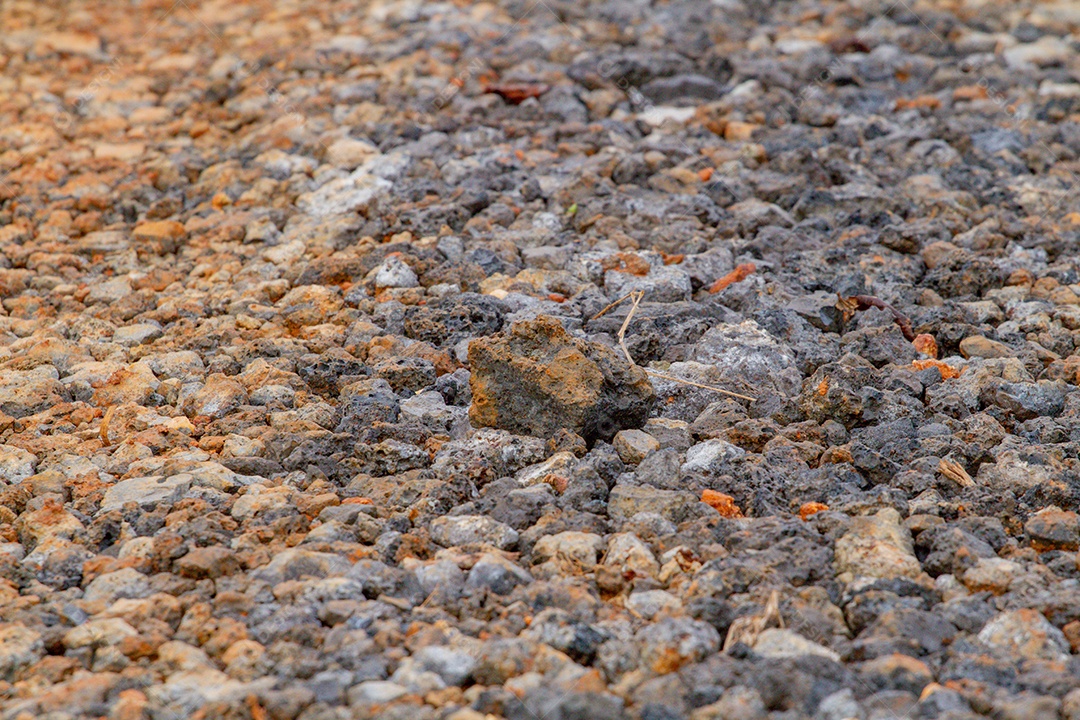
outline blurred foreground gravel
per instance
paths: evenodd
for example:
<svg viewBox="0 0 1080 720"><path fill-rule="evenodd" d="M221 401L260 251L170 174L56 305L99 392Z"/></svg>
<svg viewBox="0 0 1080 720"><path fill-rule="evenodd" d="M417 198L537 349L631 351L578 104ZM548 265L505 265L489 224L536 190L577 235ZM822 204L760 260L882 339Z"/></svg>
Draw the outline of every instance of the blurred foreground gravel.
<svg viewBox="0 0 1080 720"><path fill-rule="evenodd" d="M5 0L0 18L0 720L351 720L703 720L1080 719L1080 6L1073 2L753 0L422 2ZM643 294L624 335L632 366L616 341L636 291Z"/></svg>

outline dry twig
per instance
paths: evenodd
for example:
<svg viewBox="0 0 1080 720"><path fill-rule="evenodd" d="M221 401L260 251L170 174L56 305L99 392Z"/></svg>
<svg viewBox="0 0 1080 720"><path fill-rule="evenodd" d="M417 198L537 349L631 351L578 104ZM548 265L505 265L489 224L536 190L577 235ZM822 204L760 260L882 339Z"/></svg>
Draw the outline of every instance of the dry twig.
<svg viewBox="0 0 1080 720"><path fill-rule="evenodd" d="M633 303L617 334L618 343L628 361L631 365L635 364L625 344L625 332L640 302L644 295L644 291L639 291L641 290L630 293Z"/></svg>
<svg viewBox="0 0 1080 720"><path fill-rule="evenodd" d="M601 317L619 305L634 294L633 291L610 303L594 315L590 320L595 320Z"/></svg>
<svg viewBox="0 0 1080 720"><path fill-rule="evenodd" d="M938 466L938 470L943 476L952 480L962 487L971 487L975 485L974 481L962 465L954 461L946 459L941 459Z"/></svg>
<svg viewBox="0 0 1080 720"><path fill-rule="evenodd" d="M109 437L109 426L118 406L114 405L110 405L106 411L100 425L99 432L101 440L104 446L107 447L111 444Z"/></svg>
<svg viewBox="0 0 1080 720"><path fill-rule="evenodd" d="M778 590L773 590L762 613L763 614L736 618L729 628L723 647L723 651L727 651L737 643L741 642L748 646L753 647L762 631L773 626L783 629L784 623L779 611L779 594Z"/></svg>

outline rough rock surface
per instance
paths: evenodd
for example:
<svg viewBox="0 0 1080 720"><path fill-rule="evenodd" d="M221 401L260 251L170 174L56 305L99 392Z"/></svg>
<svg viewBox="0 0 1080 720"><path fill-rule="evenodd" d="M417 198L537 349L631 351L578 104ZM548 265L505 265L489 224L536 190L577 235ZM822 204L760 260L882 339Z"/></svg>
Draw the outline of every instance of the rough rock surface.
<svg viewBox="0 0 1080 720"><path fill-rule="evenodd" d="M534 320L515 323L508 332L470 342L468 352L472 401L468 416L474 426L498 428L521 434L550 437L560 430L570 430L588 441L611 440L619 430L640 427L647 419L655 398L655 392L644 370L630 364L613 348L569 336L557 319L540 317Z"/></svg>

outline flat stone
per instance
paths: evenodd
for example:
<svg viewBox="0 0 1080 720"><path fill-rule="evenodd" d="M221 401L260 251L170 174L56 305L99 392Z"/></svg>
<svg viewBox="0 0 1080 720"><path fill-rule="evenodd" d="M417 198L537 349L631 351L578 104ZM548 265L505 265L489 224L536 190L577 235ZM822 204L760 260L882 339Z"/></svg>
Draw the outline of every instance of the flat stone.
<svg viewBox="0 0 1080 720"><path fill-rule="evenodd" d="M681 473L708 473L717 469L725 463L737 458L745 456L746 452L740 447L719 438L714 438L694 445L686 451L686 459L680 469Z"/></svg>
<svg viewBox="0 0 1080 720"><path fill-rule="evenodd" d="M513 546L519 540L517 531L505 524L485 516L471 515L449 516L434 519L430 526L431 539L446 547L478 543L487 544L503 549Z"/></svg>
<svg viewBox="0 0 1080 720"><path fill-rule="evenodd" d="M37 456L23 448L7 445L0 445L0 477L9 482L19 482L34 475L38 460Z"/></svg>
<svg viewBox="0 0 1080 720"><path fill-rule="evenodd" d="M87 32L54 31L41 34L34 45L36 53L54 52L92 56L102 52L101 38L94 34Z"/></svg>
<svg viewBox="0 0 1080 720"><path fill-rule="evenodd" d="M19 418L36 413L63 402L67 395L67 391L59 381L59 374L54 366L42 365L26 371L6 370L0 373L0 411L15 418Z"/></svg>
<svg viewBox="0 0 1080 720"><path fill-rule="evenodd" d="M191 475L182 473L168 477L160 476L145 476L124 480L109 488L102 499L99 512L105 513L122 507L129 502L133 502L143 509L149 510L161 505L168 506L178 502L191 487L195 479Z"/></svg>
<svg viewBox="0 0 1080 720"><path fill-rule="evenodd" d="M1010 358L1016 356L1016 352L1004 344L989 339L982 336L969 336L960 341L960 353L967 358Z"/></svg>
<svg viewBox="0 0 1080 720"><path fill-rule="evenodd" d="M113 338L114 342L130 347L144 344L152 341L162 336L163 330L159 325L151 323L141 323L118 328L114 333Z"/></svg>
<svg viewBox="0 0 1080 720"><path fill-rule="evenodd" d="M498 595L507 595L518 585L532 583L532 576L523 569L500 555L485 553L473 566L466 578L466 586L473 588L485 588Z"/></svg>
<svg viewBox="0 0 1080 720"><path fill-rule="evenodd" d="M719 324L709 329L694 346L690 360L706 364L711 364L719 369L721 377L737 390L741 387L754 387L758 393L764 389L772 389L784 395L795 396L801 388L801 376L796 368L795 357L790 348L769 335L753 319L737 324Z"/></svg>
<svg viewBox="0 0 1080 720"><path fill-rule="evenodd" d="M840 655L834 651L810 640L791 630L785 629L769 628L761 632L753 646L754 652L765 657L775 658L796 657L808 655L813 655L830 659L834 662L840 662Z"/></svg>
<svg viewBox="0 0 1080 720"><path fill-rule="evenodd" d="M641 430L635 429L619 431L613 439L612 443L623 462L634 465L638 464L651 452L660 448L660 443L656 438Z"/></svg>
<svg viewBox="0 0 1080 720"><path fill-rule="evenodd" d="M586 571L595 566L598 558L606 545L601 535L577 531L565 531L552 535L546 535L538 540L534 546L532 554L533 562L538 563L553 559L574 564Z"/></svg>
<svg viewBox="0 0 1080 720"><path fill-rule="evenodd" d="M253 576L273 584L288 580L298 580L302 578L321 578L345 575L352 566L345 558L331 553L317 552L296 548L291 548L276 554L270 563L254 571Z"/></svg>
<svg viewBox="0 0 1080 720"><path fill-rule="evenodd" d="M0 626L0 676L9 682L13 680L18 673L41 658L45 652L44 644L40 633L16 623L7 623Z"/></svg>
<svg viewBox="0 0 1080 720"><path fill-rule="evenodd" d="M626 607L646 619L651 620L662 613L677 614L682 608L682 603L679 598L664 590L633 591L625 601Z"/></svg>
<svg viewBox="0 0 1080 720"><path fill-rule="evenodd" d="M1037 610L1024 608L1001 613L990 620L978 634L978 639L982 642L999 649L1011 655L1033 660L1066 661L1069 653L1069 645L1063 633L1053 625Z"/></svg>
<svg viewBox="0 0 1080 720"><path fill-rule="evenodd" d="M302 194L297 200L297 205L305 212L317 217L323 217L353 213L364 210L378 198L386 194L392 186L392 182L369 172L362 166L347 177L332 180L313 192Z"/></svg>
<svg viewBox="0 0 1080 720"><path fill-rule="evenodd" d="M1029 518L1024 527L1031 540L1033 548L1041 552L1056 550L1074 552L1080 548L1080 515L1071 511L1066 511L1056 507L1050 507L1042 510Z"/></svg>
<svg viewBox="0 0 1080 720"><path fill-rule="evenodd" d="M835 552L835 565L838 573L853 578L864 577L885 579L906 577L914 579L921 575L922 568L915 554L910 531L901 524L899 514L891 508L885 508L874 515L854 518L849 531L836 541Z"/></svg>
<svg viewBox="0 0 1080 720"><path fill-rule="evenodd" d="M694 505L698 503L698 498L690 493L657 489L652 487L631 485L619 483L610 492L608 500L608 511L613 519L625 520L641 512L655 512L672 521L677 523L684 519Z"/></svg>
<svg viewBox="0 0 1080 720"><path fill-rule="evenodd" d="M370 143L352 138L345 138L334 141L327 149L326 156L329 163L348 170L352 170L379 153L378 148Z"/></svg>
<svg viewBox="0 0 1080 720"><path fill-rule="evenodd" d="M671 448L683 453L694 443L690 433L690 424L686 421L668 418L653 417L644 424L643 430L658 441L662 448Z"/></svg>
<svg viewBox="0 0 1080 720"><path fill-rule="evenodd" d="M117 644L124 639L138 635L138 631L121 618L104 618L91 620L68 631L63 636L63 645L68 648L78 648L90 646L101 647Z"/></svg>
<svg viewBox="0 0 1080 720"><path fill-rule="evenodd" d="M123 568L116 571L99 575L84 588L84 599L88 601L103 601L107 604L111 604L119 598L141 598L149 596L153 592L148 578L143 574L132 568Z"/></svg>

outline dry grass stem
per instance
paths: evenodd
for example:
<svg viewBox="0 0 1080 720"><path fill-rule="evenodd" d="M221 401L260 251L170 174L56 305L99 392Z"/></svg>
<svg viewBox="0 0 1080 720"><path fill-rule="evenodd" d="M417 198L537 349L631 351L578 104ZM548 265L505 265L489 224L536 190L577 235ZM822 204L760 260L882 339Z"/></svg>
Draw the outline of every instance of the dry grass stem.
<svg viewBox="0 0 1080 720"><path fill-rule="evenodd" d="M617 334L618 345L631 365L636 365L629 352L625 342L625 333L644 295L644 291L637 290L631 292L608 305L592 318L596 319L628 299L633 299L633 303L624 321ZM647 368L643 368L648 375L680 384L701 388L746 401L753 402L757 399L751 396L734 392L718 387L686 380L670 374L660 372Z"/></svg>
<svg viewBox="0 0 1080 720"><path fill-rule="evenodd" d="M111 444L109 437L109 426L117 407L116 405L110 405L106 411L100 425L99 433L103 445L107 447Z"/></svg>
<svg viewBox="0 0 1080 720"><path fill-rule="evenodd" d="M594 315L590 320L595 320L603 316L629 298L635 293L633 291L610 303Z"/></svg>
<svg viewBox="0 0 1080 720"><path fill-rule="evenodd" d="M723 647L723 651L727 651L737 643L741 642L750 647L754 646L761 632L770 627L784 628L784 623L779 611L779 594L778 590L773 590L761 614L736 618L729 628Z"/></svg>

